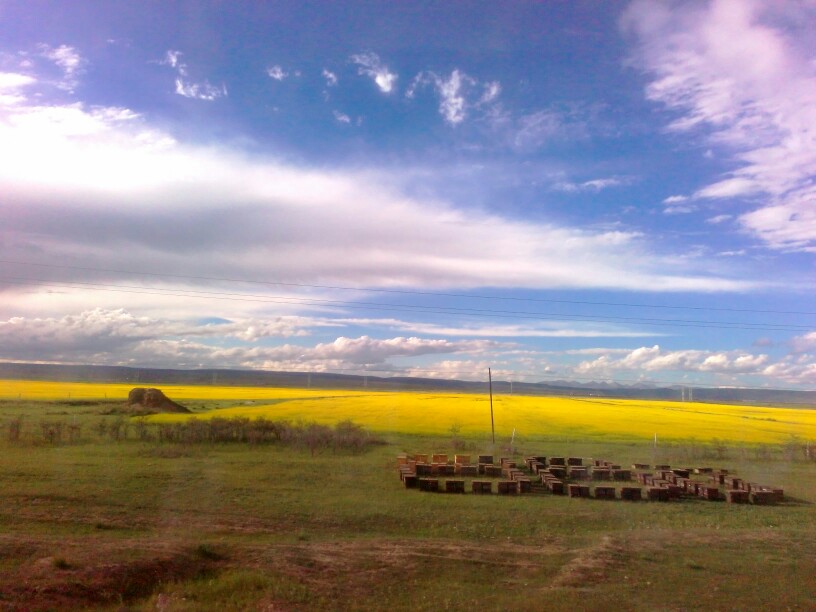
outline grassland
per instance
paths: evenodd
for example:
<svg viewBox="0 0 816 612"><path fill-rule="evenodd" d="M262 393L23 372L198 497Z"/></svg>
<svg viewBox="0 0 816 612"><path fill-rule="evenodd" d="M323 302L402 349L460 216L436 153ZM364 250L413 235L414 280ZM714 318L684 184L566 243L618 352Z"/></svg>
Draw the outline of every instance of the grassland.
<svg viewBox="0 0 816 612"><path fill-rule="evenodd" d="M265 609L296 610L437 610L441 609L518 610L723 610L812 609L816 596L816 465L800 452L813 435L812 411L687 404L548 402L543 398L502 397L496 403L498 449L489 444L489 408L479 397L276 389L162 387L170 397L192 406L198 419L229 414L335 422L349 416L380 431L387 444L356 454L302 451L277 445L165 444L135 436L117 440L97 434L99 423L114 424L130 386L2 383L0 390L0 548L0 609L60 609L79 608L152 610ZM775 507L736 506L692 500L671 504L606 502L545 496L511 498L423 494L402 489L393 461L399 452L461 452L521 455L533 453L568 454L652 463L701 464L729 467L748 478L784 487L791 501ZM82 431L74 443L49 444L41 437L41 422L74 422ZM23 431L18 441L8 440L9 424L22 415ZM504 448L514 427L517 433L514 449ZM652 430L660 424L659 443L655 449Z"/></svg>

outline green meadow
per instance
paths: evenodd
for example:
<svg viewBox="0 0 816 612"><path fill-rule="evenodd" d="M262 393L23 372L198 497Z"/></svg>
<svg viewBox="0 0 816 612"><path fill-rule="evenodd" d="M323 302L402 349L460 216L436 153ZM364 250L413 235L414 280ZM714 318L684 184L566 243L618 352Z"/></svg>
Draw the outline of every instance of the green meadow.
<svg viewBox="0 0 816 612"><path fill-rule="evenodd" d="M794 437L771 444L686 440L655 444L640 437L586 440L568 429L534 437L501 437L493 447L488 432L427 435L380 431L363 450L289 443L216 443L160 440L158 424L144 425L121 413L121 399L29 401L0 400L0 609L201 610L545 610L690 610L811 609L816 598L816 463L807 457L807 440ZM517 458L530 454L563 455L610 459L625 465L634 462L727 467L743 478L785 488L786 502L773 506L736 505L692 499L668 503L573 499L545 494L512 497L434 494L405 489L397 476L396 455L406 452L486 453ZM202 413L241 404L227 397L199 401L195 411Z"/></svg>

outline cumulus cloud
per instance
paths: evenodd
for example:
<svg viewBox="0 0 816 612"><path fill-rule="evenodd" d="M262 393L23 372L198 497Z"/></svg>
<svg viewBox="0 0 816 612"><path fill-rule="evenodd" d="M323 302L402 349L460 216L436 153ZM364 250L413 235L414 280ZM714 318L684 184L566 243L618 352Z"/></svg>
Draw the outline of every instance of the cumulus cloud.
<svg viewBox="0 0 816 612"><path fill-rule="evenodd" d="M160 319L134 315L123 309L114 310L94 309L75 314L58 317L13 317L0 321L0 359L79 363L84 362L122 364L128 363L263 368L278 367L284 364L299 364L299 369L326 369L386 364L389 359L449 354L477 354L503 346L495 341L476 339L450 340L413 337L372 338L368 336L352 338L341 336L332 341L308 345L285 344L278 346L264 346L259 340L307 336L310 329L335 323L301 317L280 317L199 323L193 321Z"/></svg>
<svg viewBox="0 0 816 612"><path fill-rule="evenodd" d="M386 65L382 63L378 55L372 52L367 52L353 55L349 58L351 62L358 65L358 74L372 78L379 90L384 93L392 93L399 75L390 71Z"/></svg>
<svg viewBox="0 0 816 612"><path fill-rule="evenodd" d="M36 83L36 79L28 75L18 73L4 72L0 72L0 107L9 107L26 102L26 97L24 92L25 88Z"/></svg>
<svg viewBox="0 0 816 612"><path fill-rule="evenodd" d="M606 352L591 360L582 362L575 367L575 371L582 375L597 376L607 376L614 372L624 370L655 372L688 372L726 374L762 374L769 363L769 356L765 354L757 355L736 351L678 350L672 351L661 349L658 344L651 347L641 347L630 351L625 354Z"/></svg>
<svg viewBox="0 0 816 612"><path fill-rule="evenodd" d="M341 123L350 124L351 120L350 116L334 109L333 115L336 120Z"/></svg>
<svg viewBox="0 0 816 612"><path fill-rule="evenodd" d="M192 321L160 319L147 316L137 316L124 309L111 310L97 308L81 312L57 317L28 317L18 316L0 321L0 359L41 359L44 355L71 361L80 361L91 354L115 356L144 341L156 341L177 338L231 338L253 343L265 338L282 338L306 336L311 328L329 325L327 322L298 316L278 316L261 319L226 320L215 323L197 323Z"/></svg>
<svg viewBox="0 0 816 612"><path fill-rule="evenodd" d="M816 353L816 331L810 332L801 336L795 337L790 342L792 352L799 354L811 352Z"/></svg>
<svg viewBox="0 0 816 612"><path fill-rule="evenodd" d="M165 59L161 63L169 66L177 71L177 76L175 80L175 93L184 97L194 99L208 101L212 101L228 95L226 85L214 86L207 81L195 82L189 79L188 68L187 64L181 60L182 52L175 50L168 50L165 55Z"/></svg>
<svg viewBox="0 0 816 612"><path fill-rule="evenodd" d="M740 199L748 206L762 205L739 216L740 224L774 249L816 251L816 187L813 182L813 170L816 166L816 71L808 36L816 27L816 11L806 2L776 3L735 0L716 0L704 3L663 4L639 0L631 5L622 18L624 28L635 35L638 44L634 62L653 78L646 88L647 98L664 106L676 115L667 128L673 132L704 132L711 143L729 152L737 168L719 180L694 192L695 199ZM791 26L795 13L796 27Z"/></svg>

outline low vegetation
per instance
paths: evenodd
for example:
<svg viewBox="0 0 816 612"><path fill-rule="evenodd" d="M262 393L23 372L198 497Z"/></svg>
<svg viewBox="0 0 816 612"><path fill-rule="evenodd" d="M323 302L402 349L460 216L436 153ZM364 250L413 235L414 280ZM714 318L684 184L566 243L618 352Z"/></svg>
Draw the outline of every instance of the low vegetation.
<svg viewBox="0 0 816 612"><path fill-rule="evenodd" d="M190 388L186 395L165 387L163 391L196 411L190 418L134 417L118 412L130 387L116 395L97 384L92 395L71 392L32 401L20 385L0 405L0 609L242 610L246 609L331 610L411 609L548 610L603 609L809 609L815 599L816 473L808 409L797 411L785 430L763 429L791 418L784 409L777 413L745 407L680 404L636 408L636 403L572 403L592 409L595 419L621 420L634 412L650 425L633 419L631 435L583 426L590 412L569 420L538 398L501 398L496 407L497 446L490 443L489 406L476 396L404 393L386 400L379 394L284 389L286 397L230 387L206 398L204 388ZM758 507L692 500L668 503L597 501L542 495L512 497L432 494L405 489L396 474L395 455L425 451L520 457L531 454L612 458L618 461L725 467L750 480L784 487L787 502L776 506ZM664 416L687 410L732 426L738 434L722 436L723 428L672 437L660 430L657 445L648 431ZM520 418L538 403L541 413L538 420ZM374 398L379 396L381 424L375 428ZM436 413L439 428L427 434Z"/></svg>

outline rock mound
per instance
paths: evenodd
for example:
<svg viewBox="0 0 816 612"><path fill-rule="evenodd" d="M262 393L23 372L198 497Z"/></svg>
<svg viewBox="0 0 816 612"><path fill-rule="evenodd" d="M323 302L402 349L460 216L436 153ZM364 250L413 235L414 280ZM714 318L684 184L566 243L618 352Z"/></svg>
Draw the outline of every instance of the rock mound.
<svg viewBox="0 0 816 612"><path fill-rule="evenodd" d="M129 392L128 399L128 406L133 410L155 412L184 413L190 413L189 409L169 399L161 390L154 388L134 388Z"/></svg>

